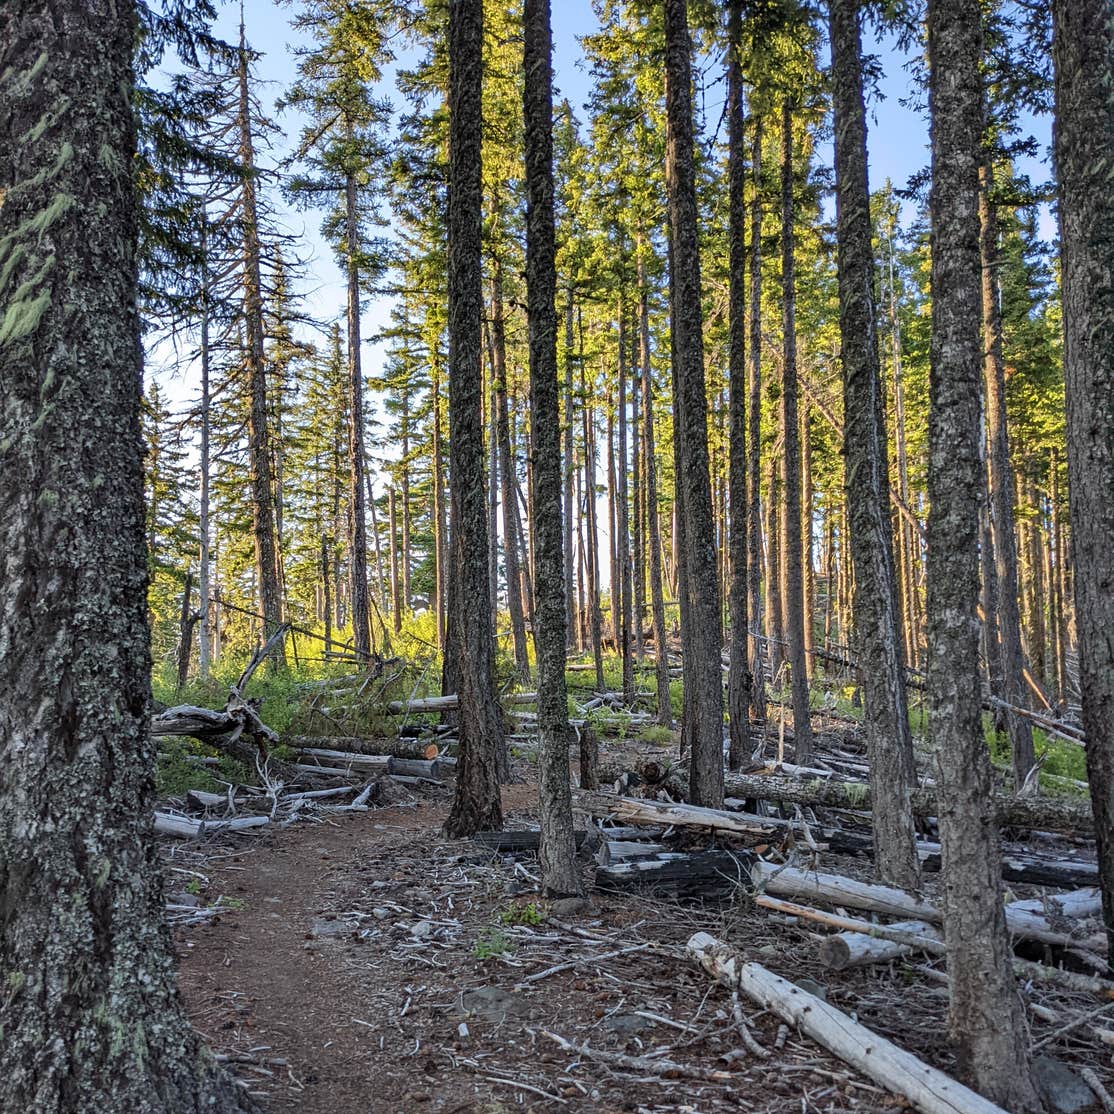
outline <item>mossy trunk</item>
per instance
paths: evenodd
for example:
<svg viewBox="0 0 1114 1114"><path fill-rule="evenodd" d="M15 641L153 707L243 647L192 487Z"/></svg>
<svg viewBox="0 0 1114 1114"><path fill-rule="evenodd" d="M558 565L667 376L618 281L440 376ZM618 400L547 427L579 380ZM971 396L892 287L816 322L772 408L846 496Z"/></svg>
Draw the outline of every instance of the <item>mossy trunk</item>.
<svg viewBox="0 0 1114 1114"><path fill-rule="evenodd" d="M147 582L139 415L141 368L136 292L137 210L131 173L135 147L130 60L137 30L133 5L128 2L23 0L0 7L0 126L5 156L0 162L0 290L5 308L0 329L0 629L0 955L0 1108L6 1111L149 1112L237 1111L252 1106L208 1056L190 1027L177 991L172 950L162 919L162 883L152 831L155 755L148 732L150 657L145 615Z"/></svg>

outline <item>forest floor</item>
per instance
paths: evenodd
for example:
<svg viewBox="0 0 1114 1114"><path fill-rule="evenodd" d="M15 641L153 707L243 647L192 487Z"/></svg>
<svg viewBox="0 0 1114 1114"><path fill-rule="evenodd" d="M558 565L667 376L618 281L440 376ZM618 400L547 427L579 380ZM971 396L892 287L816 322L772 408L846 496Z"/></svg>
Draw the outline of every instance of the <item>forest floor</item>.
<svg viewBox="0 0 1114 1114"><path fill-rule="evenodd" d="M894 1111L907 1108L863 1076L751 1003L742 1003L766 1058L742 1049L730 996L682 953L690 933L706 930L946 1072L955 1070L946 1037L946 993L939 970L918 959L832 973L818 961L815 935L807 925L756 908L741 890L731 900L691 903L591 890L592 859L583 859L590 906L563 914L538 899L535 860L498 854L441 836L452 790L432 787L399 794L406 799L371 811L194 843L166 844L170 864L205 879L192 885L200 903L223 910L203 923L175 930L182 986L195 1026L267 1110L328 1114L429 1111L487 1114L515 1111L790 1112ZM1044 988L1026 990L1035 1044L1102 1003ZM1080 1024L1040 1049L1076 1066L1090 1065L1109 1088L1114 1082L1114 1064L1088 1024ZM523 781L504 789L505 828L536 826L536 790L523 763ZM560 1048L549 1033L602 1053L669 1057L681 1070L611 1064ZM870 862L824 852L822 870L870 879ZM938 876L926 876L926 895L935 898ZM1033 887L1011 887L1018 897L1037 895Z"/></svg>

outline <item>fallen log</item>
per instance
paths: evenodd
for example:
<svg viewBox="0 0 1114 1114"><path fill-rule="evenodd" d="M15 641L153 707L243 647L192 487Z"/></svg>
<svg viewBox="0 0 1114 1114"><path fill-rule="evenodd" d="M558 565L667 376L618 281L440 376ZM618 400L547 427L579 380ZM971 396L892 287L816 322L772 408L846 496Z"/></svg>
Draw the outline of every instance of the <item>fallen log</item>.
<svg viewBox="0 0 1114 1114"><path fill-rule="evenodd" d="M474 834L471 840L487 849L498 852L537 852L540 840L540 832L536 830L506 830L502 831L481 831ZM573 831L575 844L578 849L588 837L589 833L583 829Z"/></svg>
<svg viewBox="0 0 1114 1114"><path fill-rule="evenodd" d="M825 938L820 942L819 957L826 967L837 971L891 961L911 954L917 948L911 943L901 943L895 937L883 938L876 934L845 930ZM935 926L923 921L900 921L884 927L890 930L940 943L943 939L942 933Z"/></svg>
<svg viewBox="0 0 1114 1114"><path fill-rule="evenodd" d="M1097 889L1088 889L1041 899L1032 899L1010 903L1006 907L1007 924L1015 937L1041 939L1040 934L1054 934L1064 921L1098 915L1102 903ZM883 939L874 932L869 934L853 931L845 931L826 938L820 945L820 959L830 968L837 970L889 961L909 954L914 948L897 942L894 938ZM943 939L935 926L923 921L908 921L885 926L886 930L905 932L938 940ZM1096 935L1073 942L1093 950L1101 949L1101 937ZM1069 928L1066 937L1074 941Z"/></svg>
<svg viewBox="0 0 1114 1114"><path fill-rule="evenodd" d="M387 755L365 755L319 748L303 748L299 753L301 757L311 759L311 763L298 764L300 770L312 769L312 762L320 763L322 770L328 769L331 773L389 774L440 780L444 771L451 768L437 759L429 760L400 758Z"/></svg>
<svg viewBox="0 0 1114 1114"><path fill-rule="evenodd" d="M455 710L458 706L458 697L455 693L445 695L419 698L408 701L395 701L388 703L387 710L392 714L406 714ZM537 701L537 692L503 694L498 700L504 705L533 704Z"/></svg>
<svg viewBox="0 0 1114 1114"><path fill-rule="evenodd" d="M190 705L182 705L162 710L152 717L150 727L152 736L178 736L193 737L227 753L253 769L258 759L267 760L270 748L278 743L278 735L263 723L258 713L259 701L246 698L243 694L254 672L266 657L283 642L290 624L283 624L253 655L251 660L235 684L231 686L225 708L219 711Z"/></svg>
<svg viewBox="0 0 1114 1114"><path fill-rule="evenodd" d="M756 888L784 897L805 898L835 906L847 906L889 915L939 923L943 914L933 906L904 891L880 885L864 883L840 876L779 866L757 859L750 874ZM1006 906L1006 924L1012 935L1063 947L1084 947L1094 951L1097 938L1076 939L1055 924L1032 902L1019 902ZM1095 899L1088 890L1086 897L1068 898L1069 907L1090 908Z"/></svg>
<svg viewBox="0 0 1114 1114"><path fill-rule="evenodd" d="M687 898L721 896L747 886L754 855L743 851L712 851L660 856L654 859L637 860L614 863L598 867L595 877L596 888L602 891L620 892L632 889L646 889L652 892L664 892Z"/></svg>
<svg viewBox="0 0 1114 1114"><path fill-rule="evenodd" d="M751 813L705 809L701 807L600 793L574 792L574 808L599 818L612 817L637 823L701 828L750 835L776 836L780 832L807 832L819 845L844 854L873 854L873 841L869 834L775 817L761 817ZM1097 882L1097 864L1065 859L1049 859L1023 852L1006 852L1002 859L1002 875L1005 880L1037 885L1066 886L1087 886ZM920 841L917 845L923 869L929 872L938 871L941 865L939 844Z"/></svg>
<svg viewBox="0 0 1114 1114"><path fill-rule="evenodd" d="M812 838L836 851L853 854L868 853L872 850L871 838L867 835L775 817L761 817L753 814L710 809L691 805L655 801L612 794L573 790L574 809L599 818L610 817L639 824L660 825L695 828L768 838L786 832L802 833L807 829Z"/></svg>
<svg viewBox="0 0 1114 1114"><path fill-rule="evenodd" d="M313 747L306 747L299 750L299 757L324 764L326 760L331 764L352 771L382 774L390 772L392 758L388 755L370 755L356 754L345 751Z"/></svg>
<svg viewBox="0 0 1114 1114"><path fill-rule="evenodd" d="M600 863L607 864L640 860L649 860L666 851L664 844L617 840L608 840L602 844L598 855Z"/></svg>
<svg viewBox="0 0 1114 1114"><path fill-rule="evenodd" d="M156 833L183 838L199 838L225 831L238 831L267 825L271 822L267 816L253 816L236 818L225 820L199 820L183 816L160 812L154 812L154 826Z"/></svg>
<svg viewBox="0 0 1114 1114"><path fill-rule="evenodd" d="M864 909L885 915L936 922L941 919L938 911L931 905L916 896L892 887L862 882L842 876L778 865L758 859L753 864L750 877L753 887L757 890L786 897L805 898L827 904Z"/></svg>
<svg viewBox="0 0 1114 1114"><path fill-rule="evenodd" d="M409 759L430 760L438 758L439 748L437 743L413 738L368 738L345 736L322 736L288 735L282 737L282 744L296 750L317 748L350 754L373 756L390 756Z"/></svg>
<svg viewBox="0 0 1114 1114"><path fill-rule="evenodd" d="M866 810L871 808L870 786L866 783L826 780L799 781L792 778L727 773L725 777L725 791L733 796L806 805ZM1093 818L1089 804L1044 796L1018 796L995 794L994 805L999 825L1059 831L1092 832ZM915 789L912 798L914 812L921 817L937 815L937 793L931 789Z"/></svg>
<svg viewBox="0 0 1114 1114"><path fill-rule="evenodd" d="M755 902L763 906L796 917L908 946L912 950L922 950L940 957L946 957L946 946L942 941L903 930L896 926L884 926L815 909L795 903L760 897ZM1097 994L1106 998L1114 998L1114 982L1015 957L1010 961L1015 974L1027 981L1053 984L1075 992Z"/></svg>
<svg viewBox="0 0 1114 1114"><path fill-rule="evenodd" d="M915 1108L927 1114L1006 1114L1001 1108L848 1017L844 1012L755 963L744 962L736 953L708 933L698 932L688 940L688 953L717 981L732 991L737 990L816 1040L819 1044L891 1092L905 1097Z"/></svg>

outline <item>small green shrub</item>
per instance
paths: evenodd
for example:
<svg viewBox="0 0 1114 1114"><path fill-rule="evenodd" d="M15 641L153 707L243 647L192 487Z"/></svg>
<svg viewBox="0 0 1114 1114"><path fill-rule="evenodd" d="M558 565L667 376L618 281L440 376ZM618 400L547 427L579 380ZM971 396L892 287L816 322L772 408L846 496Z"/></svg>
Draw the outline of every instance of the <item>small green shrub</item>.
<svg viewBox="0 0 1114 1114"><path fill-rule="evenodd" d="M544 923L545 915L542 909L534 901L524 905L511 903L500 913L500 921L506 925L516 925L537 926Z"/></svg>
<svg viewBox="0 0 1114 1114"><path fill-rule="evenodd" d="M514 945L503 932L496 928L489 927L482 930L479 936L474 943L472 951L473 957L480 960L513 953L515 949Z"/></svg>

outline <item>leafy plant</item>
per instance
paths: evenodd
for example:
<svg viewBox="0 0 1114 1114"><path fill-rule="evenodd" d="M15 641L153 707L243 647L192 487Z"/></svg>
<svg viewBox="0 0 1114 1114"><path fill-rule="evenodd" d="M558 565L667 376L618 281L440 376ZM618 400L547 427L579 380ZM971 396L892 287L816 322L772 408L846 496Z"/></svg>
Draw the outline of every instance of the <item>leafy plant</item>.
<svg viewBox="0 0 1114 1114"><path fill-rule="evenodd" d="M473 945L472 954L474 958L481 960L513 953L515 946L502 931L493 927L483 929Z"/></svg>
<svg viewBox="0 0 1114 1114"><path fill-rule="evenodd" d="M542 924L545 919L545 912L534 901L524 905L512 903L505 908L500 915L501 923L508 925L519 925L536 926Z"/></svg>

